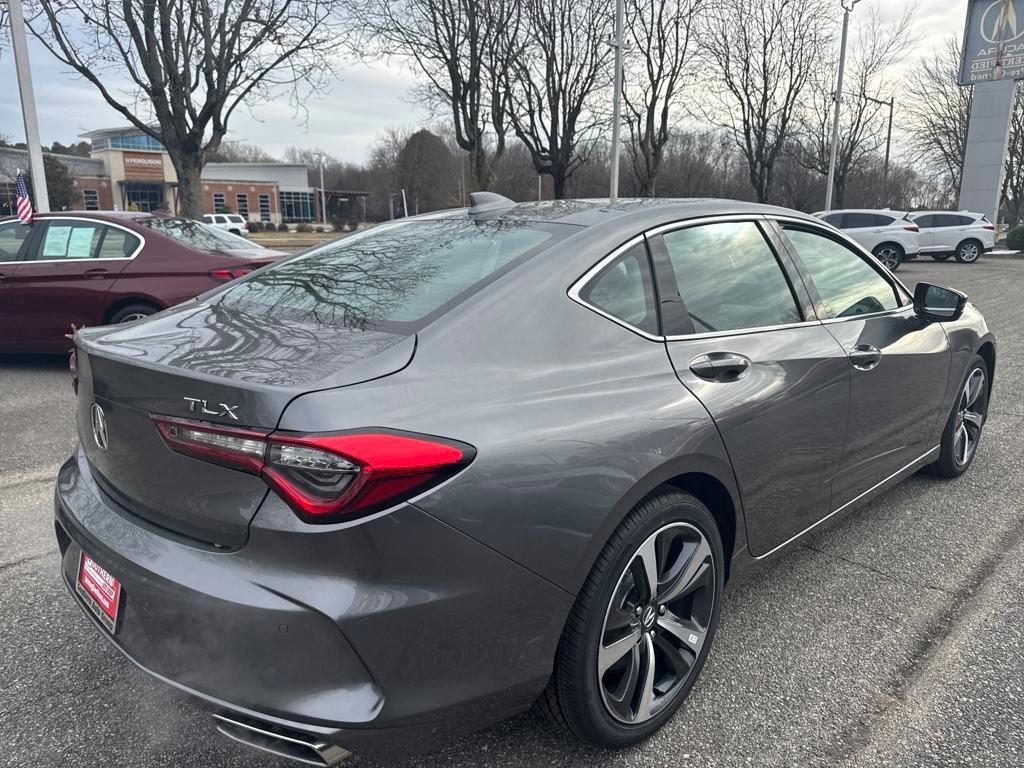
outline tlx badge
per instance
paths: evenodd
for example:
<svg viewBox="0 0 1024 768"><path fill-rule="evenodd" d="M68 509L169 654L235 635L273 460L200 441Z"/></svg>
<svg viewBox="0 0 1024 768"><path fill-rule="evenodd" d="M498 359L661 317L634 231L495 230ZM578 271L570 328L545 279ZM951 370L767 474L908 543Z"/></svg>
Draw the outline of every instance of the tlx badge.
<svg viewBox="0 0 1024 768"><path fill-rule="evenodd" d="M240 420L236 413L239 406L222 403L212 404L216 407L211 408L209 403L204 399L185 397L183 398L188 404L190 412L199 412L206 415L219 416L227 416L235 420Z"/></svg>

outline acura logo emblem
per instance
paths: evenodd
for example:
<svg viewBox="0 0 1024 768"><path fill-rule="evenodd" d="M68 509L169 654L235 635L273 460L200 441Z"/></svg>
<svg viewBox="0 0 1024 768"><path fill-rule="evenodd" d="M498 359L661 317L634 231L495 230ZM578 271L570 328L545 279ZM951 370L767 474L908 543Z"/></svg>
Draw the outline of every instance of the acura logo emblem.
<svg viewBox="0 0 1024 768"><path fill-rule="evenodd" d="M98 404L93 403L91 407L91 422L94 441L99 448L105 452L108 448L108 438L107 425L104 411Z"/></svg>

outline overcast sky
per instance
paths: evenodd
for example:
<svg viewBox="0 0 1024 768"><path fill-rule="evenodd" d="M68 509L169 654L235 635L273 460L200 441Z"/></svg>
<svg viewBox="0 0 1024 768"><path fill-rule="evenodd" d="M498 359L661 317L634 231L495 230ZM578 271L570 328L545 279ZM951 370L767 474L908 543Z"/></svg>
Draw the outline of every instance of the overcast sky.
<svg viewBox="0 0 1024 768"><path fill-rule="evenodd" d="M413 75L395 65L379 64L354 66L342 71L323 95L307 104L308 118L304 126L284 99L280 103L256 105L250 113L240 112L232 117L229 139L256 144L277 156L290 146L319 147L344 160L364 161L377 133L389 127L419 126L428 121L428 116L408 98ZM105 104L93 86L66 73L60 64L41 46L30 39L30 52L42 141L47 145L56 140L71 144L81 132L125 124L125 119ZM930 53L950 35L961 37L968 0L919 0L913 33L921 40L909 53L903 66L911 66ZM0 132L18 142L25 139L12 55L7 49L0 57ZM877 5L886 14L899 17L912 0L863 0L854 15L863 14L868 5Z"/></svg>

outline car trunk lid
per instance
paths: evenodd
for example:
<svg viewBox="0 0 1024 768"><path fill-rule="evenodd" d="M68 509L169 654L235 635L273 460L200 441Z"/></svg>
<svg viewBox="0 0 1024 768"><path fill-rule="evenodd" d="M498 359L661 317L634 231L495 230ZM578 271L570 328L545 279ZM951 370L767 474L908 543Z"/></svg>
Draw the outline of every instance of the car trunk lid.
<svg viewBox="0 0 1024 768"><path fill-rule="evenodd" d="M152 417L170 416L268 432L274 430L288 402L304 392L353 384L393 373L409 363L415 348L415 336L332 327L329 333L312 322L284 322L195 301L161 313L139 324L81 332L76 338L79 387L78 427L81 445L100 486L117 504L155 524L198 541L225 547L240 547L246 539L249 524L268 488L258 477L175 453L164 442Z"/></svg>

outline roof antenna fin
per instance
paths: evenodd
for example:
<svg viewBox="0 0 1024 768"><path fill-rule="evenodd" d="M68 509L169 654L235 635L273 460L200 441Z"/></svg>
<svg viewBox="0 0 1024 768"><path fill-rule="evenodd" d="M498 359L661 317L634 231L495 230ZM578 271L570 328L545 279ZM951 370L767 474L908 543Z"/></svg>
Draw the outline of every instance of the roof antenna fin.
<svg viewBox="0 0 1024 768"><path fill-rule="evenodd" d="M479 214L497 211L517 205L514 201L506 197L496 193L484 191L470 193L470 200L471 206L469 210L469 214Z"/></svg>

